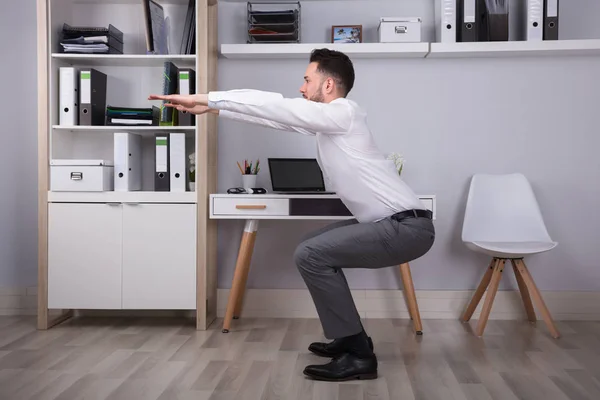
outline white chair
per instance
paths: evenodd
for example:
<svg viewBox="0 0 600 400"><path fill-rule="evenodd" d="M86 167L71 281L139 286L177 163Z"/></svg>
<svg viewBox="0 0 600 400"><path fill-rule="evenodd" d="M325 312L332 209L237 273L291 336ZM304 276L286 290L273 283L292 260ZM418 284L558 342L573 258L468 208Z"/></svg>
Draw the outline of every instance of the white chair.
<svg viewBox="0 0 600 400"><path fill-rule="evenodd" d="M467 201L462 234L462 240L469 249L492 257L491 262L462 317L463 322L469 321L487 289L487 295L480 316L476 330L478 337L483 334L501 278L506 260L510 260L512 265L527 315L531 322L537 321L532 302L532 298L553 337L557 339L560 335L536 285L524 262L523 258L528 255L549 251L558 245L549 236L533 191L525 176L518 173L513 174L475 174L472 178Z"/></svg>

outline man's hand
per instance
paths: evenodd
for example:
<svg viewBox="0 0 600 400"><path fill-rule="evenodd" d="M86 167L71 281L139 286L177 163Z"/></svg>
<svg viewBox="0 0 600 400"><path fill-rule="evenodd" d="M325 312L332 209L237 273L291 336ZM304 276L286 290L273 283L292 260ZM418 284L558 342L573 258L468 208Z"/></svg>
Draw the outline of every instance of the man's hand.
<svg viewBox="0 0 600 400"><path fill-rule="evenodd" d="M161 100L166 101L165 106L175 108L180 111L186 111L190 113L199 115L204 114L208 112L215 114L219 114L219 111L211 109L208 106L204 105L197 104L197 98L193 95L180 95L175 94L171 95L151 95L147 98L150 100Z"/></svg>
<svg viewBox="0 0 600 400"><path fill-rule="evenodd" d="M166 104L167 107L171 107L175 108L180 111L186 111L192 114L202 115L203 114L208 113L219 114L219 110L211 109L207 106L197 105L191 108L188 108L181 105Z"/></svg>

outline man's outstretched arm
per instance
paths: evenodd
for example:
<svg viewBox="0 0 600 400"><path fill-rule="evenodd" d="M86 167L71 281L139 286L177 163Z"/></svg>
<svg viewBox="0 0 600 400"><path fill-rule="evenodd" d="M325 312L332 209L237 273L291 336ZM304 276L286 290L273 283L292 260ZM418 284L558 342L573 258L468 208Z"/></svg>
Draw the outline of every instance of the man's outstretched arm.
<svg viewBox="0 0 600 400"><path fill-rule="evenodd" d="M161 100L166 101L165 106L175 108L180 111L186 111L196 115L200 115L208 112L214 114L227 118L281 130L296 132L307 135L315 135L315 132L300 128L245 114L226 110L211 109L207 106L196 102L195 95L185 95L173 94L171 95L149 95L148 100ZM260 92L264 96L270 96L270 92Z"/></svg>
<svg viewBox="0 0 600 400"><path fill-rule="evenodd" d="M294 127L276 122L270 120L236 112L229 111L225 110L210 110L221 117L257 125L268 127L274 129L293 132L297 132L306 135L310 135L314 136L316 134L313 132L305 129Z"/></svg>
<svg viewBox="0 0 600 400"><path fill-rule="evenodd" d="M281 94L277 93L246 89L241 90L221 91L194 95L197 104L208 106L212 109L229 111L268 120L280 124L313 132L319 132L331 134L347 132L351 124L352 110L344 104L330 104L314 102L299 98L295 99L284 98Z"/></svg>

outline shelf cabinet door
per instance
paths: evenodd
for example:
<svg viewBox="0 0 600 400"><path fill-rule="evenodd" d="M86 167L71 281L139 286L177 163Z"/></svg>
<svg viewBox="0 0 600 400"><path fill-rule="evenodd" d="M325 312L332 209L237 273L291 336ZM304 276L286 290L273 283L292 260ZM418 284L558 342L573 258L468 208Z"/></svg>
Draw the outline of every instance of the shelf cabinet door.
<svg viewBox="0 0 600 400"><path fill-rule="evenodd" d="M196 204L125 204L123 210L123 309L151 309L190 310L196 308Z"/></svg>
<svg viewBox="0 0 600 400"><path fill-rule="evenodd" d="M48 309L121 309L122 205L63 203L49 203L48 208Z"/></svg>

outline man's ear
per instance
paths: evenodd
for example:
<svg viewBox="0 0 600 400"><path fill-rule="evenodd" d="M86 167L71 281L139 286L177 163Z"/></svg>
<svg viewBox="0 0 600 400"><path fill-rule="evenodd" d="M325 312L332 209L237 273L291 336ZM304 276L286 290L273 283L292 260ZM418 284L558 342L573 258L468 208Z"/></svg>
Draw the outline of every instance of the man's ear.
<svg viewBox="0 0 600 400"><path fill-rule="evenodd" d="M331 94L335 89L335 83L333 79L329 77L330 78L326 78L325 83L325 91L327 94Z"/></svg>

